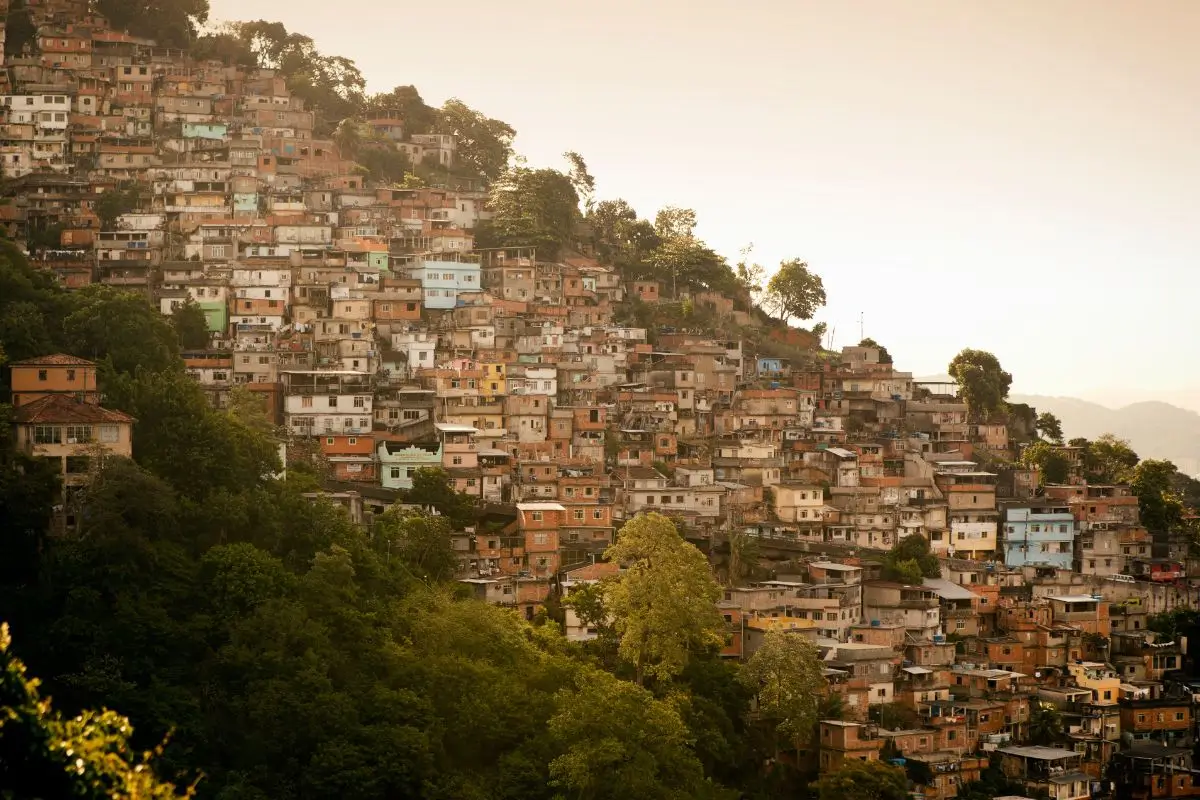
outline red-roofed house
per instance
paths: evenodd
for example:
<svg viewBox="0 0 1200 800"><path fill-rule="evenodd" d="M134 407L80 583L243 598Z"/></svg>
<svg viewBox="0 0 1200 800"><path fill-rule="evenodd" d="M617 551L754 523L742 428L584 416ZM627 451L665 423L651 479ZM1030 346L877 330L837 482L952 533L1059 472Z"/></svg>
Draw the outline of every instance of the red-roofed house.
<svg viewBox="0 0 1200 800"><path fill-rule="evenodd" d="M66 394L55 393L27 402L15 410L14 421L17 447L29 455L55 463L63 482L62 502L56 522L59 530L72 530L76 524L74 498L79 489L87 485L93 473L93 459L111 456L132 457L132 434L133 418L121 412L102 408L96 404L76 400Z"/></svg>

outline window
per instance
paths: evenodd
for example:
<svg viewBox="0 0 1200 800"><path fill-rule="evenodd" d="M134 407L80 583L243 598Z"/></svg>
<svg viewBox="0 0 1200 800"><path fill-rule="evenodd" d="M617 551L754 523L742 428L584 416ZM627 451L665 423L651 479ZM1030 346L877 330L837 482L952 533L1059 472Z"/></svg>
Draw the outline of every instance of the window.
<svg viewBox="0 0 1200 800"><path fill-rule="evenodd" d="M461 465L463 463L462 456L452 456L452 465L457 466Z"/></svg>
<svg viewBox="0 0 1200 800"><path fill-rule="evenodd" d="M593 519L598 520L603 519L603 511L600 509L593 509Z"/></svg>
<svg viewBox="0 0 1200 800"><path fill-rule="evenodd" d="M76 371L73 369L68 369L66 372L66 376L68 381L76 381Z"/></svg>
<svg viewBox="0 0 1200 800"><path fill-rule="evenodd" d="M349 437L348 440L348 445L356 445L357 441L356 437Z"/></svg>
<svg viewBox="0 0 1200 800"><path fill-rule="evenodd" d="M531 519L534 521L543 521L543 512L539 511L532 511L531 514Z"/></svg>
<svg viewBox="0 0 1200 800"><path fill-rule="evenodd" d="M44 381L48 380L48 375L47 370L38 370L38 381Z"/></svg>
<svg viewBox="0 0 1200 800"><path fill-rule="evenodd" d="M34 444L62 444L62 429L57 426L34 426Z"/></svg>
<svg viewBox="0 0 1200 800"><path fill-rule="evenodd" d="M68 426L66 430L67 443L86 443L92 441L92 431L90 426L84 425L80 426Z"/></svg>
<svg viewBox="0 0 1200 800"><path fill-rule="evenodd" d="M353 406L356 408L365 408L365 397L353 397Z"/></svg>
<svg viewBox="0 0 1200 800"><path fill-rule="evenodd" d="M390 467L390 478L395 479L400 479L400 467Z"/></svg>
<svg viewBox="0 0 1200 800"><path fill-rule="evenodd" d="M313 405L313 398L310 396L303 396L301 399L301 408L311 408Z"/></svg>
<svg viewBox="0 0 1200 800"><path fill-rule="evenodd" d="M329 396L328 399L328 408L337 408L338 404L338 398L335 396Z"/></svg>

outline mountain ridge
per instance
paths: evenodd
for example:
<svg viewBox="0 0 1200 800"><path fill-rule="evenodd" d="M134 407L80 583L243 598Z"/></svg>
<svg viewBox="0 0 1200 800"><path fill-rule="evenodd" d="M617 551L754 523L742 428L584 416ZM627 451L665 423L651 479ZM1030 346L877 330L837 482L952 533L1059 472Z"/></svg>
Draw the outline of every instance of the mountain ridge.
<svg viewBox="0 0 1200 800"><path fill-rule="evenodd" d="M1010 401L1031 405L1041 412L1051 412L1061 419L1066 438L1082 437L1092 439L1108 432L1129 441L1131 446L1141 457L1171 460L1183 471L1193 475L1200 470L1200 414L1163 401L1153 400L1139 401L1115 408L1074 397L1042 395L1011 395Z"/></svg>

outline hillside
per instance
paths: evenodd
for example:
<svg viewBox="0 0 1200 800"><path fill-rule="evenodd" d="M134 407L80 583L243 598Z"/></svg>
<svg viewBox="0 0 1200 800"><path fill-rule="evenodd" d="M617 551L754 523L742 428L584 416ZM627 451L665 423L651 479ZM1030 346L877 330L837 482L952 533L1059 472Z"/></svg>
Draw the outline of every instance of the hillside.
<svg viewBox="0 0 1200 800"><path fill-rule="evenodd" d="M1014 395L1010 399L1015 402L1027 403L1042 411L1052 412L1062 420L1065 435L1069 438L1078 437L1093 438L1107 432L1129 440L1134 450L1144 458L1162 458L1172 460L1182 471L1193 474L1200 470L1200 414L1163 402L1139 402L1115 409L1076 398L1033 395Z"/></svg>

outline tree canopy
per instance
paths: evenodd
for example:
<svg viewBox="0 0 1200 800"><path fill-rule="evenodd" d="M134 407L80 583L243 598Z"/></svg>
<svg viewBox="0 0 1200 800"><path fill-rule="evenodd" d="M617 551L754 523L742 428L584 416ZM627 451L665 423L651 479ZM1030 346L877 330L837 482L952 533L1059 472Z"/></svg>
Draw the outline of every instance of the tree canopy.
<svg viewBox="0 0 1200 800"><path fill-rule="evenodd" d="M722 641L723 624L715 605L720 596L720 589L703 554L679 535L673 523L662 515L651 513L637 516L620 529L616 542L605 554L608 559L624 566L620 578L606 585L605 606L614 619L614 627L619 638L619 657L634 667L639 685L648 677L660 680L670 679L685 668L691 653L717 647Z"/></svg>
<svg viewBox="0 0 1200 800"><path fill-rule="evenodd" d="M977 418L982 418L1003 409L1012 381L1012 375L1003 370L997 358L989 352L967 348L955 356L948 366L949 375L959 384L961 397L967 404L971 414Z"/></svg>
<svg viewBox="0 0 1200 800"><path fill-rule="evenodd" d="M1025 447L1021 453L1021 460L1024 465L1038 469L1041 484L1061 484L1066 482L1070 473L1070 463L1062 452L1054 446L1044 441L1039 441Z"/></svg>
<svg viewBox="0 0 1200 800"><path fill-rule="evenodd" d="M850 758L839 769L825 774L812 786L819 800L906 800L908 793L908 781L903 769L881 761L862 761Z"/></svg>
<svg viewBox="0 0 1200 800"><path fill-rule="evenodd" d="M826 302L826 295L822 279L815 273L811 272L807 263L796 259L781 262L778 269L768 282L764 299L765 306L785 322L790 319L809 320Z"/></svg>
<svg viewBox="0 0 1200 800"><path fill-rule="evenodd" d="M933 554L928 540L920 534L913 534L898 541L883 558L883 575L885 579L919 585L925 577L936 578L941 576L941 566L937 556Z"/></svg>

